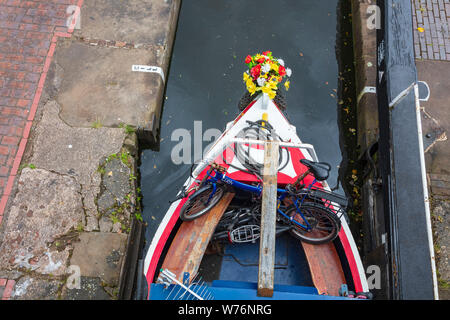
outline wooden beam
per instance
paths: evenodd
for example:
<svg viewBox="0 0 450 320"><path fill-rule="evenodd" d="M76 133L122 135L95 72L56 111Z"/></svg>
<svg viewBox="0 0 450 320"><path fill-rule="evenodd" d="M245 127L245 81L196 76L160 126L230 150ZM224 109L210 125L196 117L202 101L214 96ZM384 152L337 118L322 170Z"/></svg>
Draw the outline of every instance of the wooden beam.
<svg viewBox="0 0 450 320"><path fill-rule="evenodd" d="M234 193L226 193L218 203L206 214L192 221L183 222L178 231L167 253L161 269L167 269L176 275L177 279L182 282L184 272L190 272L190 280L192 280L196 274L203 258L203 256L218 223L234 196Z"/></svg>
<svg viewBox="0 0 450 320"><path fill-rule="evenodd" d="M279 143L276 141L269 141L265 143L265 149L263 179L262 204L261 211L261 225L260 246L259 261L258 284L257 292L258 296L269 297L273 297L274 279L275 245L276 231L277 188L277 177L279 161Z"/></svg>
<svg viewBox="0 0 450 320"><path fill-rule="evenodd" d="M339 290L342 284L345 284L346 282L340 259L333 243L329 243L317 245L309 244L302 241L302 244L309 266L313 282L319 293L334 296L339 296Z"/></svg>

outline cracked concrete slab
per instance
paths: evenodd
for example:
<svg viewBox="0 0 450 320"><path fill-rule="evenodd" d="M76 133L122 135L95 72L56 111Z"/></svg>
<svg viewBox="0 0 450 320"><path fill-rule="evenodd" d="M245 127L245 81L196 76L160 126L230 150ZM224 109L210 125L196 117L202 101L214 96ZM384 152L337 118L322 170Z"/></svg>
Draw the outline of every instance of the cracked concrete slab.
<svg viewBox="0 0 450 320"><path fill-rule="evenodd" d="M0 269L15 269L22 268L44 274L63 275L66 271L67 263L69 256L69 248L59 251L51 250L50 245L56 238L65 234L78 225L84 216L80 186L73 177L52 172L47 170L24 168L22 172L18 184L18 190L11 207L3 240L0 246Z"/></svg>
<svg viewBox="0 0 450 320"><path fill-rule="evenodd" d="M101 190L98 196L97 201L98 211L101 216L99 220L100 232L111 232L126 231L130 226L131 215L135 210L136 204L135 195L134 182L131 178L132 169L127 166L121 156L117 156L109 158L102 167L102 175ZM127 159L128 159L127 153L120 153Z"/></svg>
<svg viewBox="0 0 450 320"><path fill-rule="evenodd" d="M63 285L61 280L54 280L42 279L25 276L16 282L11 298L14 300L57 300L59 288Z"/></svg>
<svg viewBox="0 0 450 320"><path fill-rule="evenodd" d="M98 214L95 199L100 191L101 175L97 170L103 158L120 151L126 134L122 128L74 128L61 121L58 115L60 110L56 101L50 100L43 107L42 119L35 129L35 136L33 146L33 153L29 161L37 167L51 171L72 176L81 186L81 191L86 217L85 230L99 230L97 218Z"/></svg>

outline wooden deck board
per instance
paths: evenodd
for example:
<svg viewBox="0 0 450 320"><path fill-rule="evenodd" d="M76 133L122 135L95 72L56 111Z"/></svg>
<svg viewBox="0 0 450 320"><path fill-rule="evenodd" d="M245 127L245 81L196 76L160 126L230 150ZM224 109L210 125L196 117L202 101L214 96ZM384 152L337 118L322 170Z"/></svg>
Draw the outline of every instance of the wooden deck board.
<svg viewBox="0 0 450 320"><path fill-rule="evenodd" d="M272 297L273 295L275 273L274 269L275 259L275 250L277 203L277 177L279 161L279 143L276 141L265 143L265 149L263 177L262 203L261 208L261 231L259 257L258 284L257 290L258 296L267 297Z"/></svg>
<svg viewBox="0 0 450 320"><path fill-rule="evenodd" d="M211 209L208 213L192 221L182 223L173 241L165 258L162 268L167 269L176 275L178 280L182 282L184 272L189 272L191 279L196 275L205 251L218 223L234 196L234 193L226 193L216 206Z"/></svg>
<svg viewBox="0 0 450 320"><path fill-rule="evenodd" d="M308 263L313 281L314 284L320 294L325 294L334 296L338 296L341 285L346 283L344 274L340 260L333 243L322 244L320 245L315 245L302 242L302 244Z"/></svg>

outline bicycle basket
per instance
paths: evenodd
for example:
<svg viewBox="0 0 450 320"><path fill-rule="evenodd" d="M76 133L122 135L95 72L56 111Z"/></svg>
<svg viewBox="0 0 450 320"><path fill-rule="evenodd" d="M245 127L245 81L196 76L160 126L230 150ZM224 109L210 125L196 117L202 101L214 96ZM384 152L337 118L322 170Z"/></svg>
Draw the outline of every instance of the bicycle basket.
<svg viewBox="0 0 450 320"><path fill-rule="evenodd" d="M346 213L346 211L349 206L349 200L345 197L327 190L314 186L313 186L308 194L308 199L313 201L319 204L323 205L334 213L340 220L342 216Z"/></svg>
<svg viewBox="0 0 450 320"><path fill-rule="evenodd" d="M233 230L230 234L230 241L233 243L240 243L255 242L260 236L260 227L257 225L245 225Z"/></svg>

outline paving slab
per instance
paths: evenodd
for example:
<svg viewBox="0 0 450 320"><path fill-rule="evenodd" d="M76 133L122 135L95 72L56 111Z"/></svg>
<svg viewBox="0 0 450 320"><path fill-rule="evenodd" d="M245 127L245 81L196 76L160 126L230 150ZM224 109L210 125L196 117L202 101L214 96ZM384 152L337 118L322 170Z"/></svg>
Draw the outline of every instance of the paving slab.
<svg viewBox="0 0 450 320"><path fill-rule="evenodd" d="M80 280L80 288L69 289L65 288L62 298L66 300L110 300L111 296L106 292L102 285L102 282L100 278L82 276Z"/></svg>
<svg viewBox="0 0 450 320"><path fill-rule="evenodd" d="M111 40L117 40L130 43L151 44L162 46L167 46L168 42L172 41L170 33L173 26L167 22L174 19L178 12L179 0L123 0L119 1L101 0L85 0L83 4L83 9L81 13L81 28L75 32L75 35L89 38Z"/></svg>
<svg viewBox="0 0 450 320"><path fill-rule="evenodd" d="M46 280L25 276L18 280L15 284L14 290L11 296L11 299L16 300L55 300L58 298L58 294L59 290L62 285L62 280Z"/></svg>
<svg viewBox="0 0 450 320"><path fill-rule="evenodd" d="M416 64L419 80L427 82L431 92L429 101L425 102L421 102L421 105L430 116L435 119L444 132L439 140L430 148L426 154L426 164L428 173L450 175L450 142L447 137L449 133L450 125L450 118L448 115L448 106L450 87L450 82L447 80L450 73L450 61L422 61L416 60ZM427 127L427 122L423 122L423 129L424 133L433 131L432 122Z"/></svg>
<svg viewBox="0 0 450 320"><path fill-rule="evenodd" d="M59 174L45 170L24 168L18 183L18 191L10 210L6 228L0 247L0 269L17 269L21 268L38 272L44 274L62 275L65 273L69 256L69 248L59 251L50 249L50 244L59 237L64 235L74 228L82 221L84 214L80 186L73 177Z"/></svg>
<svg viewBox="0 0 450 320"><path fill-rule="evenodd" d="M81 233L79 238L80 242L75 243L73 253L70 262L71 265L76 265L80 267L81 276L90 277L97 277L101 279L110 286L117 286L118 284L120 269L125 251L127 235L114 233L92 232L87 233Z"/></svg>
<svg viewBox="0 0 450 320"><path fill-rule="evenodd" d="M99 220L100 232L118 232L119 230L126 231L130 226L131 213L134 212L136 204L133 184L130 180L131 168L122 162L122 159L118 156L111 159L107 159L102 167L102 173L101 191L97 198L97 203L98 211L101 216Z"/></svg>
<svg viewBox="0 0 450 320"><path fill-rule="evenodd" d="M104 158L120 151L125 138L127 134L120 128L79 128L68 126L59 116L60 108L56 100L50 100L43 106L42 117L34 132L34 139L31 158L27 161L36 167L71 176L81 185L81 191L86 217L84 225L86 231L98 230L96 198L100 191L101 177L98 168Z"/></svg>
<svg viewBox="0 0 450 320"><path fill-rule="evenodd" d="M53 67L54 73L49 74L50 79L56 79L51 83L56 83L57 93L54 97L61 107L60 115L61 119L71 126L90 128L94 126L118 127L122 122L136 127L150 127L153 120L159 117L159 111L164 87L161 75L154 73L132 72L132 65L157 65L157 56L153 50L137 49L132 50L93 46L78 42L60 41L57 47Z"/></svg>

